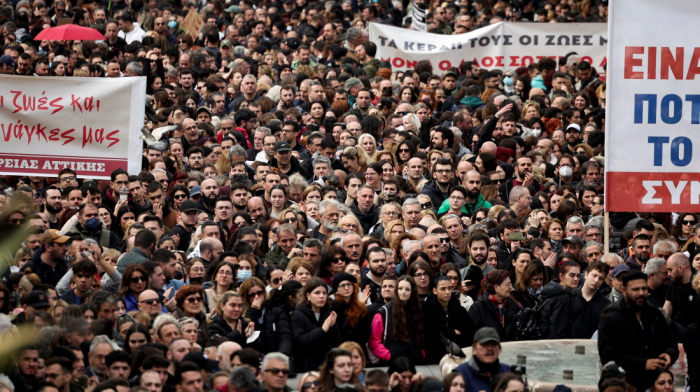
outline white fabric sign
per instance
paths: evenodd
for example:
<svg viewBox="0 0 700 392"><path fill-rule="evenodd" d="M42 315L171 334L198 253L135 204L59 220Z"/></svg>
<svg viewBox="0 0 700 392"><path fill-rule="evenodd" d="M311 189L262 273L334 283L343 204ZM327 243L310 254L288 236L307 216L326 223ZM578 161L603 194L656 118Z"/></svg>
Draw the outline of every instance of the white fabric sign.
<svg viewBox="0 0 700 392"><path fill-rule="evenodd" d="M432 61L434 71L438 74L451 67L457 67L464 61L476 61L480 68L495 69L514 69L521 66L525 67L543 57L551 57L556 59L570 52L577 52L583 60L592 63L601 74L606 61L607 41L607 25L603 23L562 24L542 23L512 23L500 22L466 34L456 35L440 35L373 23L370 23L370 40L377 45L377 59L390 61L393 71L413 69L418 61L428 59Z"/></svg>
<svg viewBox="0 0 700 392"><path fill-rule="evenodd" d="M413 2L413 14L411 26L415 30L423 32L427 31L427 10L420 8Z"/></svg>
<svg viewBox="0 0 700 392"><path fill-rule="evenodd" d="M105 78L6 76L0 74L0 130L3 147L0 151L0 173L7 175L22 175L55 177L63 167L71 167L81 178L109 179L112 171L120 167L135 175L141 171L142 141L139 137L144 123L146 77Z"/></svg>
<svg viewBox="0 0 700 392"><path fill-rule="evenodd" d="M653 0L617 0L611 3L610 38L606 120L606 210L611 211L700 212L700 154L693 148L700 145L697 130L700 125L700 96L697 91L697 79L700 74L700 52L694 35L690 31L700 14L697 1L685 0L671 0L660 2Z"/></svg>

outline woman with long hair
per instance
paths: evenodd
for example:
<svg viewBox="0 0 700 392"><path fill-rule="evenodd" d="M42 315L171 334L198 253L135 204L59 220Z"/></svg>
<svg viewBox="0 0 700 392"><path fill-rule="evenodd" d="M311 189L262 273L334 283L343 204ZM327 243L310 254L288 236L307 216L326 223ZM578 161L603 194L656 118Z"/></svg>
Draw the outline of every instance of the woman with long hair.
<svg viewBox="0 0 700 392"><path fill-rule="evenodd" d="M179 212L181 204L190 197L190 193L187 187L182 185L174 185L171 189L168 195L168 202L171 208L172 209Z"/></svg>
<svg viewBox="0 0 700 392"><path fill-rule="evenodd" d="M515 288L511 293L511 298L522 305L525 308L529 308L534 309L539 303L539 299L541 295L542 289L549 281L546 269L544 265L541 261L534 259L527 264L519 278L516 282Z"/></svg>
<svg viewBox="0 0 700 392"><path fill-rule="evenodd" d="M347 350L351 353L353 372L358 378L361 384L364 384L365 374L364 376L364 371L366 364L366 358L363 347L358 343L354 341L345 341L337 348Z"/></svg>
<svg viewBox="0 0 700 392"><path fill-rule="evenodd" d="M287 189L282 185L274 185L270 191L270 199L272 206L270 210L270 217L275 219L279 218L278 217L285 208L288 195Z"/></svg>
<svg viewBox="0 0 700 392"><path fill-rule="evenodd" d="M151 343L151 335L147 327L142 324L138 323L134 323L126 332L123 349L126 353L131 355L135 354L139 347L147 343Z"/></svg>
<svg viewBox="0 0 700 392"><path fill-rule="evenodd" d="M235 342L239 344L243 347L247 347L247 338L251 336L254 330L255 324L246 320L242 316L243 302L240 294L234 291L227 291L220 296L218 301L215 306L215 315L213 318L213 322L209 324L209 330L212 335L219 335L224 337L229 341Z"/></svg>
<svg viewBox="0 0 700 392"><path fill-rule="evenodd" d="M447 351L441 341L441 336L455 343L460 347L466 347L471 345L475 331L472 326L472 322L466 310L461 304L459 297L453 294L453 287L447 275L440 273L433 279L433 291L422 305L423 318L425 322L425 333L426 339L424 364L438 364Z"/></svg>
<svg viewBox="0 0 700 392"><path fill-rule="evenodd" d="M474 330L478 330L483 327L490 327L495 328L499 335L502 342L515 340L517 329L516 327L517 315L521 308L521 306L510 298L512 285L509 272L504 270L491 270L485 277L481 284L481 289L479 297L475 303L470 307L469 314L474 326Z"/></svg>
<svg viewBox="0 0 700 392"><path fill-rule="evenodd" d="M228 291L236 291L236 278L238 270L238 266L227 262L220 262L216 267L211 276L211 286L205 290L205 308L207 314L211 313L215 308L219 301L219 296Z"/></svg>
<svg viewBox="0 0 700 392"><path fill-rule="evenodd" d="M147 289L149 285L149 276L145 268L139 264L130 264L126 269L120 282L119 295L123 297L126 305L126 312L138 310L138 299L141 293Z"/></svg>
<svg viewBox="0 0 700 392"><path fill-rule="evenodd" d="M320 375L319 380L319 391L330 392L335 392L337 387L349 384L353 386L353 390L359 391L363 390L358 378L354 371L352 361L352 356L351 352L345 349L334 349L328 353L326 358L319 370ZM344 391L348 387L343 387Z"/></svg>
<svg viewBox="0 0 700 392"><path fill-rule="evenodd" d="M421 251L414 251L407 262L409 266L407 272L407 274L415 279L415 283L417 287L417 294L421 301L421 303L426 300L431 291L431 284L433 277L433 271L429 263L429 256L425 253Z"/></svg>
<svg viewBox="0 0 700 392"><path fill-rule="evenodd" d="M571 308L574 297L572 290L578 286L580 279L581 268L575 261L567 260L560 263L558 269L559 281L552 281L542 289L542 293L543 301L547 301L542 308L541 317L541 329L543 339L563 339L572 338L572 321Z"/></svg>
<svg viewBox="0 0 700 392"><path fill-rule="evenodd" d="M699 222L697 214L691 213L681 213L678 217L675 224L672 229L671 234L678 242L679 246L679 249L684 247L688 240L693 240L694 233L694 229L695 225Z"/></svg>
<svg viewBox="0 0 700 392"><path fill-rule="evenodd" d="M137 212L132 206L125 205L117 210L115 219L112 223L112 227L110 230L114 232L120 238L124 238L127 231L127 227L128 223L136 220Z"/></svg>
<svg viewBox="0 0 700 392"><path fill-rule="evenodd" d="M425 341L424 322L415 281L411 276L403 276L397 280L396 288L394 294L394 299L379 310L373 318L371 326L371 335L367 346L374 356L385 363L400 357L406 357L415 363L421 363L424 357L423 349Z"/></svg>
<svg viewBox="0 0 700 392"><path fill-rule="evenodd" d="M335 297L331 304L331 308L338 316L336 323L340 330L342 341L366 342L369 337L371 325L371 321L367 309L364 304L360 301L359 296L360 291L356 277L346 272L342 272L335 275L332 281L332 286Z"/></svg>
<svg viewBox="0 0 700 392"><path fill-rule="evenodd" d="M530 249L518 249L512 254L511 261L507 269L510 274L511 282L518 282L524 270L527 265L532 259L532 255Z"/></svg>
<svg viewBox="0 0 700 392"><path fill-rule="evenodd" d="M402 165L406 164L413 156L417 150L414 144L409 140L405 140L398 144L396 151L397 164Z"/></svg>
<svg viewBox="0 0 700 392"><path fill-rule="evenodd" d="M291 325L295 346L295 355L297 372L303 372L316 369L322 364L328 352L342 342L339 328L336 322L337 314L331 310L328 301L328 291L326 283L321 278L312 278L307 283L302 292L300 301L291 317Z"/></svg>
<svg viewBox="0 0 700 392"><path fill-rule="evenodd" d="M295 304L297 300L297 295L303 287L298 281L290 280L281 284L277 289L273 289L269 298L265 303L263 309L259 310L251 307L247 313L250 317L249 320L263 320L263 323L255 323L255 330L260 331L260 345L258 349L261 353L280 352L291 357L293 354L293 337L290 324L290 318Z"/></svg>
<svg viewBox="0 0 700 392"><path fill-rule="evenodd" d="M243 281L238 290L243 302L243 317L249 320L257 320L264 311L264 307L267 299L267 292L265 289L265 285L263 281L256 277L249 277Z"/></svg>

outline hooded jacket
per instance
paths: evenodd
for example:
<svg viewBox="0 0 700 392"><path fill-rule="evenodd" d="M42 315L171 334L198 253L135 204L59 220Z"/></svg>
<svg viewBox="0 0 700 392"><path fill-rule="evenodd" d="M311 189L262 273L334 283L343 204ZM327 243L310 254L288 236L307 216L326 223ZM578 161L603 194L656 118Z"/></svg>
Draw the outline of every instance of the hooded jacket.
<svg viewBox="0 0 700 392"><path fill-rule="evenodd" d="M357 200L355 200L350 208L357 218L362 226L364 233L369 233L370 229L379 221L379 210L376 205L372 206L369 212L365 213L361 212L359 208Z"/></svg>
<svg viewBox="0 0 700 392"><path fill-rule="evenodd" d="M641 306L640 320L636 317L634 309L630 308L626 300L622 299L608 307L599 324L598 347L600 357L602 364L613 360L627 372L627 381L639 390L645 390L652 382L651 372L646 371L646 360L656 358L663 353L668 354L674 363L678 358L679 354L677 342L670 330L661 311L646 304Z"/></svg>
<svg viewBox="0 0 700 392"><path fill-rule="evenodd" d="M296 173L301 174L308 182L312 177L313 173L309 171L302 167L298 159L291 155L290 160L290 168L288 172L284 173L288 176L290 176ZM279 169L277 159L273 156L268 162L271 167Z"/></svg>
<svg viewBox="0 0 700 392"><path fill-rule="evenodd" d="M460 101L460 105L465 105L469 106L474 110L485 107L485 103L481 100L481 98L477 96L464 96Z"/></svg>
<svg viewBox="0 0 700 392"><path fill-rule="evenodd" d="M118 249L123 249L125 245L123 240L119 238L117 234L109 230L103 229L101 228L94 232L90 233L86 231L82 224L78 224L74 229L70 230L68 234L76 233L80 235L84 240L89 238L94 240L103 247L107 248Z"/></svg>
<svg viewBox="0 0 700 392"><path fill-rule="evenodd" d="M325 359L327 354L331 349L336 347L342 342L339 327L337 323L330 327L326 333L322 328L323 324L330 315L331 311L330 307L326 306L320 309L320 316L318 320L310 307L305 305L301 305L296 307L291 317L291 328L293 333L295 365L297 373L301 373L318 369Z"/></svg>
<svg viewBox="0 0 700 392"><path fill-rule="evenodd" d="M473 216L478 208L483 207L491 209L492 205L487 201L486 201L482 194L480 194L474 207L472 207L469 203L465 203L463 207L462 212L470 216ZM450 209L449 199L445 199L440 206L438 211L438 215L445 213Z"/></svg>
<svg viewBox="0 0 700 392"><path fill-rule="evenodd" d="M511 298L506 299L505 308L505 316L504 325L501 324L498 316L494 307L491 303L489 297L489 293L485 292L469 309L469 315L474 325L474 332L483 327L491 327L498 331L501 342L514 341L517 330L515 325L517 320L517 315L522 308L519 303L515 302Z"/></svg>
<svg viewBox="0 0 700 392"><path fill-rule="evenodd" d="M473 340L473 336L476 330L470 317L466 310L461 304L459 297L455 295L451 296L447 306L447 312L434 294L430 294L422 306L423 318L425 325L426 346L425 344L426 357L423 364L437 364L447 352L444 345L441 340L442 336L457 344L461 348L471 346ZM460 334L455 333L459 330Z"/></svg>
<svg viewBox="0 0 700 392"><path fill-rule="evenodd" d="M499 374L510 372L510 365L499 363L498 373L494 374L490 377L480 369L473 356L468 359L468 361L459 365L454 371L460 373L464 379L466 391L487 391L491 390L491 380Z"/></svg>
<svg viewBox="0 0 700 392"><path fill-rule="evenodd" d="M285 305L281 302L285 300L280 292L279 296L277 290L273 295L274 299L267 300L264 308L260 310L250 307L244 317L246 321L255 323L255 329L261 333L259 339L262 353L281 352L290 357L293 356L293 340L289 317Z"/></svg>
<svg viewBox="0 0 700 392"><path fill-rule="evenodd" d="M557 282L551 281L542 290L543 301L548 301L544 305L541 312L541 327L543 339L568 339L572 338L572 321L571 316L572 302L574 295Z"/></svg>

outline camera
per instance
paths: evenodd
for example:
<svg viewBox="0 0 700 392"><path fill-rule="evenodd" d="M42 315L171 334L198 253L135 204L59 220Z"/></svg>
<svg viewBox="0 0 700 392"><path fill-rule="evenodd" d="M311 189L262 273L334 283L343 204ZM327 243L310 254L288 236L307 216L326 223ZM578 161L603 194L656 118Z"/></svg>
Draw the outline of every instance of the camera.
<svg viewBox="0 0 700 392"><path fill-rule="evenodd" d="M526 366L520 365L511 365L510 371L513 373L520 375L526 374Z"/></svg>

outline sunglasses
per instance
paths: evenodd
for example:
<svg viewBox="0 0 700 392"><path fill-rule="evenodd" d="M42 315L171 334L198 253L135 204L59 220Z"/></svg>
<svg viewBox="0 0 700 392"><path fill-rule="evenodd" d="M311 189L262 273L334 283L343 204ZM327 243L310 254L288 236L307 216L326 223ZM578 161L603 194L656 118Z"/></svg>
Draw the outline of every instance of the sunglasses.
<svg viewBox="0 0 700 392"><path fill-rule="evenodd" d="M173 198L176 199L185 199L188 197L184 194L177 194L179 195L174 195Z"/></svg>
<svg viewBox="0 0 700 392"><path fill-rule="evenodd" d="M432 202L427 202L423 204L420 204L420 208L423 210L424 209L432 209L433 207Z"/></svg>
<svg viewBox="0 0 700 392"><path fill-rule="evenodd" d="M318 386L320 381L316 380L312 382L307 382L303 384L302 385L302 389L307 389L311 387L312 386Z"/></svg>
<svg viewBox="0 0 700 392"><path fill-rule="evenodd" d="M399 149L398 152L401 153L410 153L410 149Z"/></svg>
<svg viewBox="0 0 700 392"><path fill-rule="evenodd" d="M336 264L344 261L343 258L334 258L332 261L333 264Z"/></svg>
<svg viewBox="0 0 700 392"><path fill-rule="evenodd" d="M141 282L145 282L149 279L145 276L141 276L137 277L131 277L130 280L131 283L137 283L141 281Z"/></svg>
<svg viewBox="0 0 700 392"><path fill-rule="evenodd" d="M395 113L403 116L404 116L410 113L409 111L404 111L402 112L397 112Z"/></svg>
<svg viewBox="0 0 700 392"><path fill-rule="evenodd" d="M684 220L682 221L683 225L694 225L696 222L693 220Z"/></svg>
<svg viewBox="0 0 700 392"><path fill-rule="evenodd" d="M284 219L285 224L286 223L293 223L297 222L297 218L295 217L291 218Z"/></svg>
<svg viewBox="0 0 700 392"><path fill-rule="evenodd" d="M447 243L449 242L449 238L439 238L440 242L443 243Z"/></svg>
<svg viewBox="0 0 700 392"><path fill-rule="evenodd" d="M12 224L20 224L24 223L24 219L11 219L8 221Z"/></svg>
<svg viewBox="0 0 700 392"><path fill-rule="evenodd" d="M259 291L258 291L248 294L248 298L254 298L258 296L259 295L263 296L263 291L261 290Z"/></svg>
<svg viewBox="0 0 700 392"><path fill-rule="evenodd" d="M270 368L268 369L266 369L265 372L269 372L270 373L287 375L289 374L289 370L288 369Z"/></svg>
<svg viewBox="0 0 700 392"><path fill-rule="evenodd" d="M281 279L279 278L273 278L271 282L271 283L276 285L279 284Z"/></svg>
<svg viewBox="0 0 700 392"><path fill-rule="evenodd" d="M147 299L139 302L142 303L146 303L148 305L153 305L157 303L160 303L159 299Z"/></svg>
<svg viewBox="0 0 700 392"><path fill-rule="evenodd" d="M188 303L202 302L202 298L200 297L191 297L186 299Z"/></svg>

